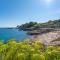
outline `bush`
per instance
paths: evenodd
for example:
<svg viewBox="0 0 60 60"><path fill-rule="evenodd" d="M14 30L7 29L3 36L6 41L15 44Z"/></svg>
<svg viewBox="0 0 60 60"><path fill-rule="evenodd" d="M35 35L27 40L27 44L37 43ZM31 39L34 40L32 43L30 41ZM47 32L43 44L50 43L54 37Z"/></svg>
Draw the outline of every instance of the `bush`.
<svg viewBox="0 0 60 60"><path fill-rule="evenodd" d="M0 42L0 60L60 60L60 46L48 46L46 49L45 47L42 43L37 41L33 42L30 44L29 45L29 41L17 42L13 40L10 40L10 41L4 44L3 42ZM45 49L44 50L44 48L45 48Z"/></svg>

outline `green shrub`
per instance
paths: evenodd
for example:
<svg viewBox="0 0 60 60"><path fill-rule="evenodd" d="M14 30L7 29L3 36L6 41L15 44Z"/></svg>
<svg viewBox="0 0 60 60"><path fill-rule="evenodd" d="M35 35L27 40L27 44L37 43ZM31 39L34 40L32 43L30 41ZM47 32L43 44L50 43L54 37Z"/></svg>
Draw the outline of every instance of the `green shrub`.
<svg viewBox="0 0 60 60"><path fill-rule="evenodd" d="M29 42L31 41L25 40L27 41L17 42L13 40L11 40L9 41L8 42L4 44L3 42L0 42L0 60L60 60L60 46L48 46L46 49L45 47L41 42L37 41L32 42L31 45Z"/></svg>

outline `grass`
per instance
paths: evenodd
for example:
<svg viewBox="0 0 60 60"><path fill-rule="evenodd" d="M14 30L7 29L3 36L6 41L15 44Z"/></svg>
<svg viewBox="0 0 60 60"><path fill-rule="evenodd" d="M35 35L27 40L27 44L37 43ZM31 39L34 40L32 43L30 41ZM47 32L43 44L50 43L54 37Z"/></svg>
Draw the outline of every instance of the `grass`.
<svg viewBox="0 0 60 60"><path fill-rule="evenodd" d="M25 40L21 42L17 42L13 40L9 40L8 42L4 44L1 40L0 45L0 60L60 60L60 46L47 46L49 47L43 46L45 45L40 42L36 41L32 42L28 40Z"/></svg>

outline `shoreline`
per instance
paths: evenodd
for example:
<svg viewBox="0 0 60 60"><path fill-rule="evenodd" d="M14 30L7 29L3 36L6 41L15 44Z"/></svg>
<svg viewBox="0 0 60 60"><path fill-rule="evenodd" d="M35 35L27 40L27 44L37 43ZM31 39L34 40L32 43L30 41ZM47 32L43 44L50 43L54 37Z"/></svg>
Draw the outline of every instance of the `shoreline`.
<svg viewBox="0 0 60 60"><path fill-rule="evenodd" d="M55 40L53 43L52 41L57 39L60 38L60 31L52 31L54 32L43 33L45 34L33 35L32 41L33 40L37 40L42 42L43 44L48 45L60 45L60 41L59 40L56 44ZM54 42L55 42L55 43L54 44Z"/></svg>

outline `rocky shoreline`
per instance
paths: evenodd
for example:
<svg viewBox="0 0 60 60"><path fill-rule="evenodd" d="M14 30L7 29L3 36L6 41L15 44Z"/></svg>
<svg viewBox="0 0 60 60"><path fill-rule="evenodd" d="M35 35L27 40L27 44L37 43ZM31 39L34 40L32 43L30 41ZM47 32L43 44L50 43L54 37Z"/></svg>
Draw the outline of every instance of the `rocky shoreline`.
<svg viewBox="0 0 60 60"><path fill-rule="evenodd" d="M32 40L34 39L35 40L41 41L44 45L60 45L60 39L58 41L58 38L60 38L60 34L60 30L57 31L55 31L42 34L36 35L34 35L34 38ZM54 40L55 40L55 41L54 42Z"/></svg>

